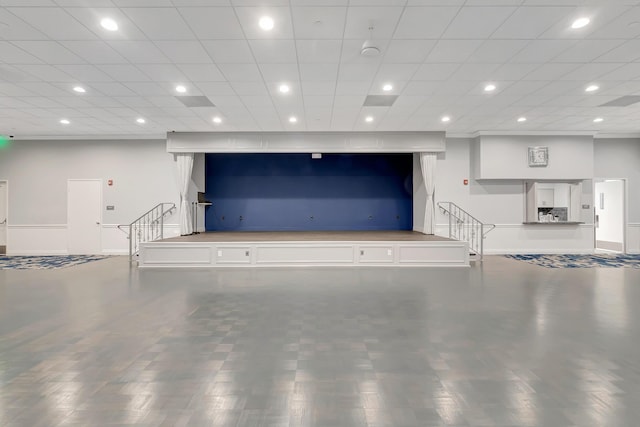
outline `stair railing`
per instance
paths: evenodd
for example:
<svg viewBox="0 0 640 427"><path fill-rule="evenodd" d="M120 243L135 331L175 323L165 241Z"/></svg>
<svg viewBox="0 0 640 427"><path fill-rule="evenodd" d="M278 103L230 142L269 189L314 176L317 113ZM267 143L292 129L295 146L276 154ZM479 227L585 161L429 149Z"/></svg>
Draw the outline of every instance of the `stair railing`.
<svg viewBox="0 0 640 427"><path fill-rule="evenodd" d="M448 216L449 238L462 241L467 241L471 251L479 256L479 260L482 261L484 252L484 240L487 234L495 228L495 224L487 224L483 223L456 204L452 202L438 202L438 206L441 211Z"/></svg>
<svg viewBox="0 0 640 427"><path fill-rule="evenodd" d="M162 239L164 238L164 218L176 209L175 203L164 202L155 206L143 214L131 223L123 225L118 225L117 228L125 233L129 242L129 260L133 261L134 256L138 254L141 243Z"/></svg>

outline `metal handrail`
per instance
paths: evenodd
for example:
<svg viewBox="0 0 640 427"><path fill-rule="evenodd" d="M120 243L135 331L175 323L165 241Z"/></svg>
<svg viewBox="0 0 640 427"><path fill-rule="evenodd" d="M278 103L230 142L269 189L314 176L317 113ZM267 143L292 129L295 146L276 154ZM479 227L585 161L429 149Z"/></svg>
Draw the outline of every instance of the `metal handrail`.
<svg viewBox="0 0 640 427"><path fill-rule="evenodd" d="M448 214L449 224L449 238L460 240L467 241L471 250L479 256L481 262L483 260L484 248L484 240L487 234L495 228L495 224L485 224L473 216L456 204L452 202L438 202L438 206L444 214Z"/></svg>
<svg viewBox="0 0 640 427"><path fill-rule="evenodd" d="M164 217L168 214L172 213L176 208L175 203L163 202L155 206L143 214L131 223L127 224L118 225L117 228L126 234L129 241L129 257L131 262L138 252L141 243L165 238L164 237Z"/></svg>

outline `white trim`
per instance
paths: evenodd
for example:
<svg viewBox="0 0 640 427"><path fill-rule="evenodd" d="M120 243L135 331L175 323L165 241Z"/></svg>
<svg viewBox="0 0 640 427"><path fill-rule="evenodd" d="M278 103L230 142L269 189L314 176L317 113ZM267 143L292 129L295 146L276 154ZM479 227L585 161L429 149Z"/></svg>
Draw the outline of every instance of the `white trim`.
<svg viewBox="0 0 640 427"><path fill-rule="evenodd" d="M5 248L5 254L8 253L9 243L9 227L10 223L9 218L9 179L2 179L0 182L3 182L5 185L5 204L4 204L6 212L5 219L6 221L4 225L5 227L5 234L4 238L5 240L4 244Z"/></svg>
<svg viewBox="0 0 640 427"><path fill-rule="evenodd" d="M15 229L65 229L67 228L67 224L13 224L9 226L8 227L8 228Z"/></svg>
<svg viewBox="0 0 640 427"><path fill-rule="evenodd" d="M628 133L599 133L594 136L595 139L633 139L640 138L640 132L630 132Z"/></svg>
<svg viewBox="0 0 640 427"><path fill-rule="evenodd" d="M392 153L445 152L445 132L439 132L169 132L167 136L167 151L171 153Z"/></svg>
<svg viewBox="0 0 640 427"><path fill-rule="evenodd" d="M163 141L166 140L166 133L153 133L151 134L100 134L50 135L16 135L13 140L30 141L65 140L63 141L72 140L159 140Z"/></svg>
<svg viewBox="0 0 640 427"><path fill-rule="evenodd" d="M523 131L499 131L481 130L473 133L474 137L485 136L593 136L597 133L593 131Z"/></svg>

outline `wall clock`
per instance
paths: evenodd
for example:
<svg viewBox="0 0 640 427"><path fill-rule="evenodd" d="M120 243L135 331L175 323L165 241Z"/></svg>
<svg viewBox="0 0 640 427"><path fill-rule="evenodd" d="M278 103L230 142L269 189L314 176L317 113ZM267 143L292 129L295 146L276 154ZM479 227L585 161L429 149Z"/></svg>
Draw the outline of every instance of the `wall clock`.
<svg viewBox="0 0 640 427"><path fill-rule="evenodd" d="M528 161L530 167L546 167L548 164L548 147L528 147Z"/></svg>

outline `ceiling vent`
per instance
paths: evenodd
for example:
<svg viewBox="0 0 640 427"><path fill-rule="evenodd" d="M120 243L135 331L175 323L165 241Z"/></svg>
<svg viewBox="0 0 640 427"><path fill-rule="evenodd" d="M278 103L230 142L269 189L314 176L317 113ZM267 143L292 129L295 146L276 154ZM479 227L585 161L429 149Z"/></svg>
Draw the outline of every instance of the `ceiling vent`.
<svg viewBox="0 0 640 427"><path fill-rule="evenodd" d="M363 106L382 107L388 107L392 106L398 97L398 95L368 95L365 100Z"/></svg>
<svg viewBox="0 0 640 427"><path fill-rule="evenodd" d="M185 105L185 106L189 108L204 107L216 107L206 96L176 96L175 98Z"/></svg>
<svg viewBox="0 0 640 427"><path fill-rule="evenodd" d="M607 103L600 105L600 107L624 107L640 102L640 96L636 95L631 96L624 96L613 100Z"/></svg>

